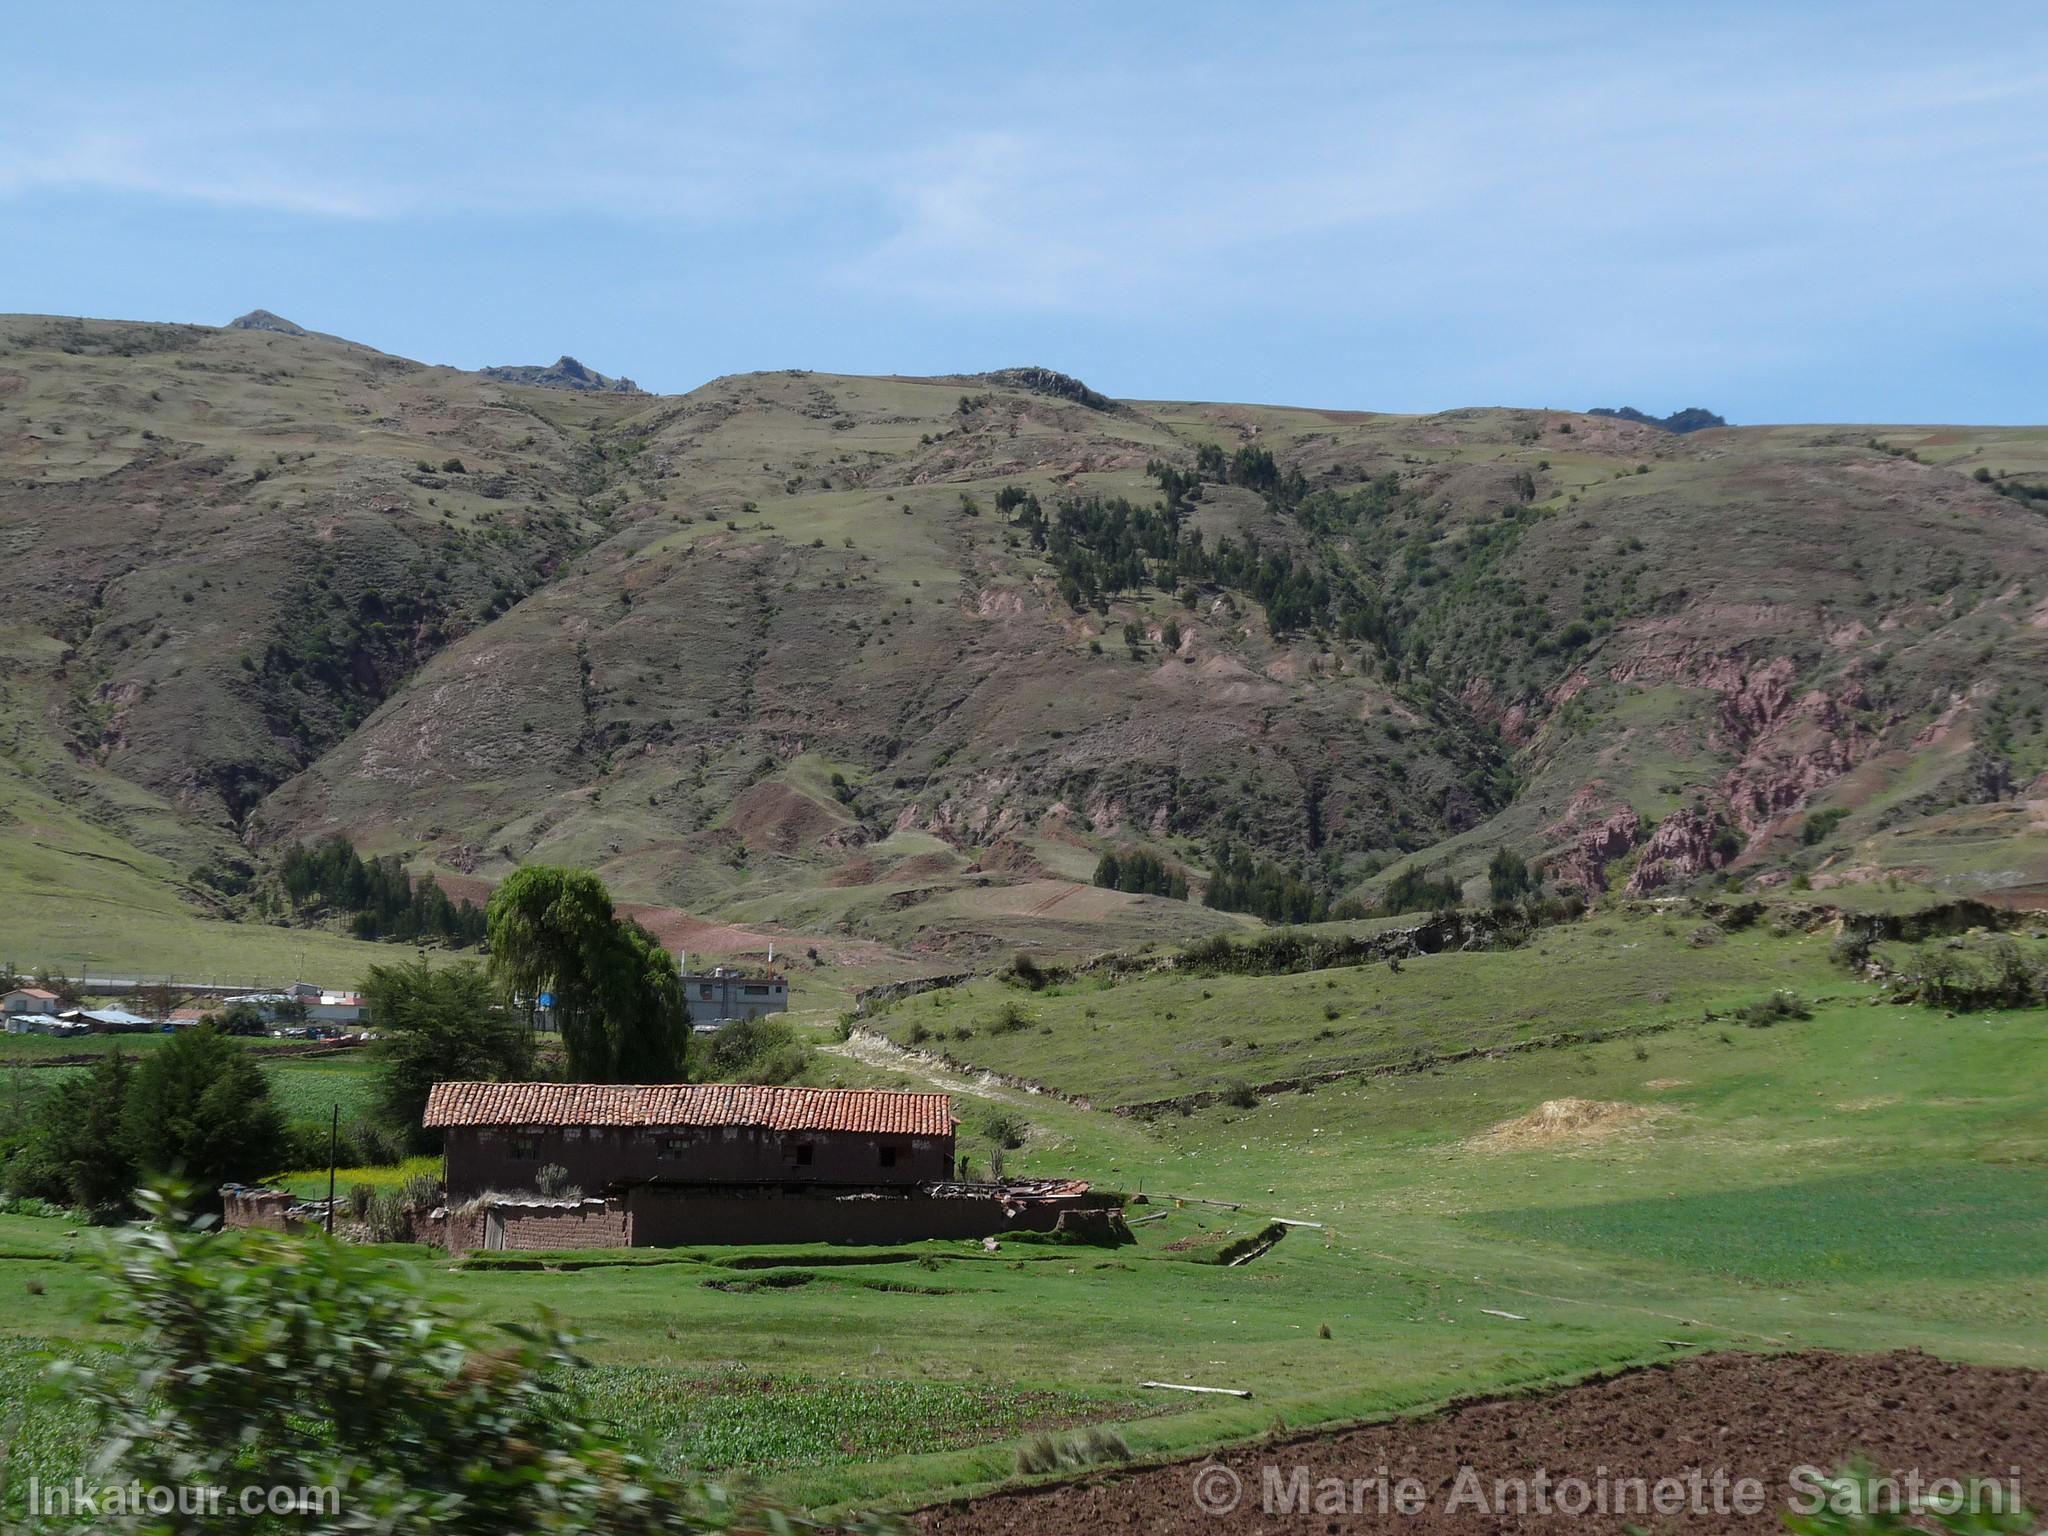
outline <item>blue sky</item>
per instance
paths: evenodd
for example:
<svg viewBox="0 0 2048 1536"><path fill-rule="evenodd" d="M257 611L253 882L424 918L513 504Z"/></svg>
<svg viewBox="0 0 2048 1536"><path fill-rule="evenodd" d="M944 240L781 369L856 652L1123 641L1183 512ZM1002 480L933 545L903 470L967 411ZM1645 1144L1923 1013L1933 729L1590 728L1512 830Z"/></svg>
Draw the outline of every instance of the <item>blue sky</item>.
<svg viewBox="0 0 2048 1536"><path fill-rule="evenodd" d="M97 5L16 10L0 60L0 309L219 322L254 306L413 357L468 366L575 356L663 391L758 367L926 374L1042 362L1122 396L1256 400L1407 411L1480 404L1710 406L1737 420L2044 421L2048 402L2048 7L2035 3L1608 5L1203 3L536 5Z"/></svg>

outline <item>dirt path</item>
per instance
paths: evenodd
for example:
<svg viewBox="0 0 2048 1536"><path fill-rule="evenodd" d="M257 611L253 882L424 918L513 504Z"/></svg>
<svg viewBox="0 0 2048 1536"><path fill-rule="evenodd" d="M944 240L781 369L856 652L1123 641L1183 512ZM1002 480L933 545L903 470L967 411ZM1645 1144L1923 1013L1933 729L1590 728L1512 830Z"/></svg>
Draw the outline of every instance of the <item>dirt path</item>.
<svg viewBox="0 0 2048 1536"><path fill-rule="evenodd" d="M1815 1481L1859 1456L1902 1479L1990 1477L2033 1509L2048 1508L2048 1375L2019 1369L1962 1366L1906 1351L1879 1356L1725 1354L1692 1358L1546 1394L1476 1402L1427 1417L1228 1452L1218 1457L923 1511L915 1525L930 1536L1062 1536L1066 1533L1326 1533L1620 1532L1631 1526L1691 1533L1778 1532L1789 1500L1816 1497Z"/></svg>
<svg viewBox="0 0 2048 1536"><path fill-rule="evenodd" d="M872 1067L919 1077L942 1091L1022 1106L1031 1104L1035 1096L1003 1085L991 1074L966 1075L943 1068L928 1057L903 1049L882 1036L866 1031L855 1031L847 1040L820 1047L825 1052L855 1060Z"/></svg>

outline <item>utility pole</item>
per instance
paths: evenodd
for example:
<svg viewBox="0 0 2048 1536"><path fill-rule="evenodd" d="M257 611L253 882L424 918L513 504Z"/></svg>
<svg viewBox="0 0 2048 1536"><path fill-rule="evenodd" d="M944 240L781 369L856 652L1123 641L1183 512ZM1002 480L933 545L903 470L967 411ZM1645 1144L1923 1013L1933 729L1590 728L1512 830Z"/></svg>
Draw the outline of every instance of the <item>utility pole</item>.
<svg viewBox="0 0 2048 1536"><path fill-rule="evenodd" d="M338 1151L338 1119L339 1111L338 1102L333 1105L330 1135L330 1179L325 1231L331 1239L334 1234L336 1187L336 1174Z"/></svg>

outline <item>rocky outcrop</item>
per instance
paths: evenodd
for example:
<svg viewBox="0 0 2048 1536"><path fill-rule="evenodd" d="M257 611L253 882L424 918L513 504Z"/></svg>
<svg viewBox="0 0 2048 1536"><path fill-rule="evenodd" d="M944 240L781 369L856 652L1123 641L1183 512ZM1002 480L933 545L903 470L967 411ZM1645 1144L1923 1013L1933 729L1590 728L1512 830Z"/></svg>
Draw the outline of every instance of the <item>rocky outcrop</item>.
<svg viewBox="0 0 2048 1536"><path fill-rule="evenodd" d="M486 367L480 371L484 376L503 382L566 390L636 394L643 393L631 379L608 377L589 368L571 356L563 355L552 365L505 365Z"/></svg>
<svg viewBox="0 0 2048 1536"><path fill-rule="evenodd" d="M1793 702L1777 691L1782 685L1775 675L1767 685L1770 708L1762 710L1758 694L1739 695L1760 713L1740 718L1748 743L1742 760L1724 781L1723 790L1733 821L1752 839L1767 832L1779 818L1803 804L1813 792L1847 772L1873 749L1875 740L1850 711L1868 707L1861 687L1853 683L1838 696L1814 689ZM1738 702L1732 698L1723 705L1724 723Z"/></svg>
<svg viewBox="0 0 2048 1536"><path fill-rule="evenodd" d="M302 327L270 311L258 308L238 317L228 323L228 329L256 330L297 337L305 337L312 334Z"/></svg>
<svg viewBox="0 0 2048 1536"><path fill-rule="evenodd" d="M1474 678L1466 683L1460 694L1461 701L1474 717L1494 726L1505 740L1516 747L1526 744L1532 734L1529 708L1525 702L1507 702L1501 698L1490 679Z"/></svg>
<svg viewBox="0 0 2048 1536"><path fill-rule="evenodd" d="M1682 884L1724 866L1732 855L1727 834L1712 813L1688 808L1671 813L1658 827L1646 845L1625 892L1637 897L1670 885Z"/></svg>
<svg viewBox="0 0 2048 1536"><path fill-rule="evenodd" d="M1562 850L1545 860L1544 876L1560 889L1576 889L1592 895L1607 890L1606 866L1632 849L1642 835L1643 819L1632 807L1612 799L1601 781L1592 781L1578 792L1562 819L1548 830L1550 836L1564 844Z"/></svg>

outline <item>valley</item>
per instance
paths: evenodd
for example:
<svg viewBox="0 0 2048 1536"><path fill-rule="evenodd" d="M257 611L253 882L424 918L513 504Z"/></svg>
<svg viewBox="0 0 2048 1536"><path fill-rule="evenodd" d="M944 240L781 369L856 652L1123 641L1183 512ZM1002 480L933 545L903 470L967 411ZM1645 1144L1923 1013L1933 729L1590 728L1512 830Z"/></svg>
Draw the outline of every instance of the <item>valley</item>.
<svg viewBox="0 0 2048 1536"><path fill-rule="evenodd" d="M920 1507L1720 1352L1921 1351L1992 1367L2048 1367L2042 1070L2048 818L2048 428L1661 426L1605 413L1497 408L1415 415L1110 398L1043 368L936 379L753 373L660 397L576 365L463 373L257 317L225 328L0 318L0 537L15 591L0 621L0 958L20 973L356 983L422 948L436 971L479 956L442 935L377 943L344 904L286 891L286 853L332 840L478 907L517 868L591 870L668 955L788 972L787 1070L807 1087L939 1089L953 1096L963 1174L1082 1180L1128 1196L1129 1244L1020 1232L989 1240L517 1252L369 1244L459 1315L519 1324L543 1307L572 1320L588 1362L557 1383L665 1466L730 1476L809 1511ZM336 1187L370 1202L440 1168L377 1117L378 1055L261 1060L298 1161L274 1181L301 1199L325 1195L324 1130L351 1124ZM97 1235L27 1201L0 1213L0 1272L26 1289L0 1350L5 1395L28 1401L44 1353L117 1344L91 1316ZM37 1397L7 1477L74 1470L77 1408ZM14 1108L92 1069L36 1062L69 1042L9 1037L0 1061ZM1980 1006L1999 968L2025 985Z"/></svg>

